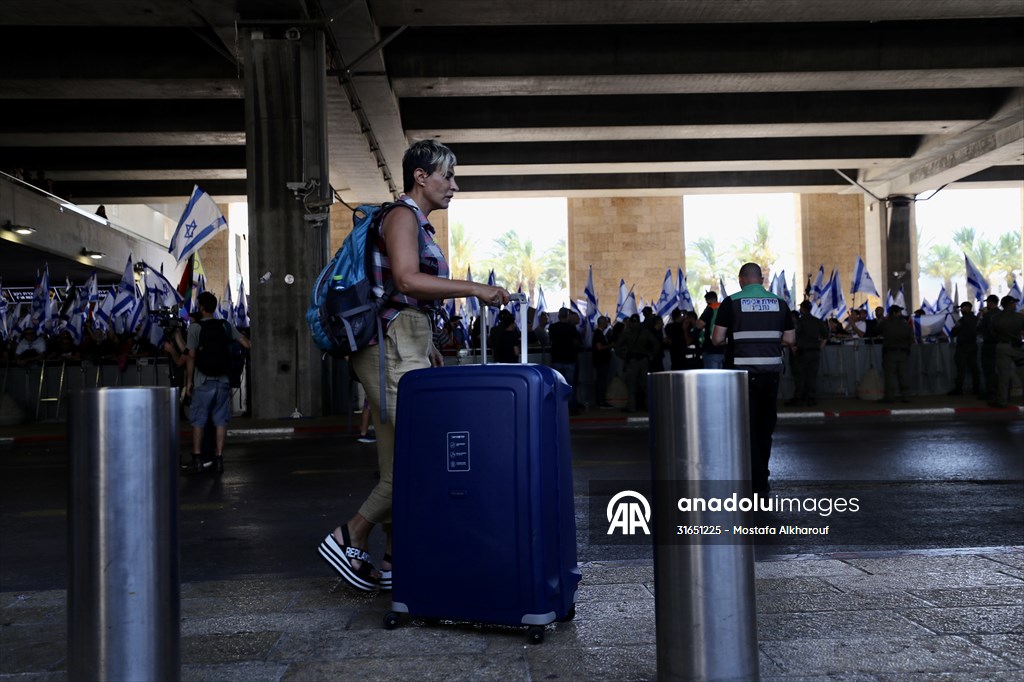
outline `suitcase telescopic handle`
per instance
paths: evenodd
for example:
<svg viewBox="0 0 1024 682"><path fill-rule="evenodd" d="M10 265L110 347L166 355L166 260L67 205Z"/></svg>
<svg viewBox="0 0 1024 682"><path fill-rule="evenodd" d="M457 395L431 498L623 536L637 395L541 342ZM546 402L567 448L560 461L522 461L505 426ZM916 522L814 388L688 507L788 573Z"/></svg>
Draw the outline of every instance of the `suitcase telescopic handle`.
<svg viewBox="0 0 1024 682"><path fill-rule="evenodd" d="M522 293L510 294L510 302L515 302L519 304L519 313L520 341L521 357L520 364L527 364L527 326L528 304L528 296Z"/></svg>

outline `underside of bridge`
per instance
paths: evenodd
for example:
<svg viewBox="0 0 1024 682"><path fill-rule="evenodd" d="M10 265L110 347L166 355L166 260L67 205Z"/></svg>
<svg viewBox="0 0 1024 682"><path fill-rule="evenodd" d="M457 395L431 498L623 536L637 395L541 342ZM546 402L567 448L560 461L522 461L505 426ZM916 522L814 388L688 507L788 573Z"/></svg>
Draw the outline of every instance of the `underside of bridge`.
<svg viewBox="0 0 1024 682"><path fill-rule="evenodd" d="M246 196L244 39L252 30L273 38L325 30L328 53L326 110L332 186L348 201L380 200L400 188L400 153L412 139L435 137L450 144L458 155L461 190L474 196L616 196L748 191L850 192L854 180L878 196L921 193L951 183L1003 184L1024 181L1024 7L1019 0L875 0L854 3L786 0L630 0L530 0L514 3L480 0L188 0L40 0L6 3L0 25L6 55L0 88L5 124L0 131L0 167L45 173L57 193L80 203L181 202L196 181L221 202Z"/></svg>

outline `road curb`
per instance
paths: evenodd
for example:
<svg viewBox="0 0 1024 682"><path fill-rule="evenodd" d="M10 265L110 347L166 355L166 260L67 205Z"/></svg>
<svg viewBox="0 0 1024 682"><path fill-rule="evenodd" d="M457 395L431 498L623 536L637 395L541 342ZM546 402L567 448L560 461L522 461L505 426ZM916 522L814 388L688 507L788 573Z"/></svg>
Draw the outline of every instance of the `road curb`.
<svg viewBox="0 0 1024 682"><path fill-rule="evenodd" d="M879 417L900 419L905 418L927 419L941 417L970 416L988 414L1024 414L1024 406L1011 406L1003 408L980 407L955 407L904 409L874 409L831 411L783 412L778 415L779 422L792 422L823 421L842 418L862 418ZM328 433L356 433L352 427L344 425L324 425L318 426L257 427L228 428L228 438L279 438L303 434ZM571 420L573 426L594 428L604 426L637 428L647 426L650 420L648 416L629 416L609 417L578 417ZM66 434L62 433L32 434L17 436L0 436L0 447L22 444L66 441ZM179 435L183 442L191 436L191 429L180 430Z"/></svg>

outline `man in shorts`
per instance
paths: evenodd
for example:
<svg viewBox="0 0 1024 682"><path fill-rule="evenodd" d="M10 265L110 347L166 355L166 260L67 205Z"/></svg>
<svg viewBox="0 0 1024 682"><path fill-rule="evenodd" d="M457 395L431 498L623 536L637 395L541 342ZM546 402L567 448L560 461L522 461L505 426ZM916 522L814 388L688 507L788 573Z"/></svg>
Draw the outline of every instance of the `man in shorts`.
<svg viewBox="0 0 1024 682"><path fill-rule="evenodd" d="M201 452L203 432L208 420L212 420L216 430L215 458L205 466L212 466L217 473L223 473L223 448L228 423L231 417L230 355L229 346L233 340L245 348L250 348L250 342L230 322L213 317L217 307L217 298L211 293L205 290L197 298L198 305L197 320L189 326L186 345L189 352L186 359L187 366L183 391L185 396L191 396L192 452L192 468L198 472L205 468L201 461Z"/></svg>

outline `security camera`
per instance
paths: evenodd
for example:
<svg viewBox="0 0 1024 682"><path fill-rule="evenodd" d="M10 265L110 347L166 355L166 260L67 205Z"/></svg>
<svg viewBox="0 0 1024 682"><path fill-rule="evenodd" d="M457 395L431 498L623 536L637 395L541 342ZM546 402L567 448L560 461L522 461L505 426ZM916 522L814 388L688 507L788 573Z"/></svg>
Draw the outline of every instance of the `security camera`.
<svg viewBox="0 0 1024 682"><path fill-rule="evenodd" d="M307 182L287 182L286 185L287 188L295 192L304 191L307 187Z"/></svg>
<svg viewBox="0 0 1024 682"><path fill-rule="evenodd" d="M316 222L321 222L327 220L330 214L305 214L303 217L304 220L311 223Z"/></svg>
<svg viewBox="0 0 1024 682"><path fill-rule="evenodd" d="M301 33L299 29L294 27L286 30L284 35L287 40L293 41L297 41L301 39Z"/></svg>

